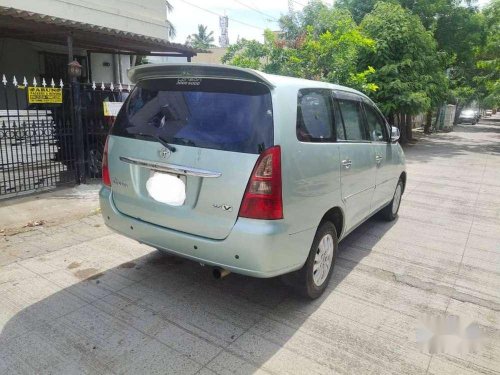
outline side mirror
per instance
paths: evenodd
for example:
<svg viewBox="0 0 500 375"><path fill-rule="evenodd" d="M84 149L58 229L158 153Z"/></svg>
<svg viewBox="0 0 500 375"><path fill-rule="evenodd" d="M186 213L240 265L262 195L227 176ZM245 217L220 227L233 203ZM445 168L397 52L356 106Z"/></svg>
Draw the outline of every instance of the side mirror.
<svg viewBox="0 0 500 375"><path fill-rule="evenodd" d="M398 128L394 126L391 126L391 143L396 143L400 138L400 132Z"/></svg>

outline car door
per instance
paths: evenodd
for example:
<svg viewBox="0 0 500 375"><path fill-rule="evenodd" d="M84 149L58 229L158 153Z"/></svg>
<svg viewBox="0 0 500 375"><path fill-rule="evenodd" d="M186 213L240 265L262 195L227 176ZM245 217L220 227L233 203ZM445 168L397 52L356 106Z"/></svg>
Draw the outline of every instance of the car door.
<svg viewBox="0 0 500 375"><path fill-rule="evenodd" d="M371 206L371 211L373 212L379 209L391 200L394 192L395 185L397 181L397 174L394 167L395 162L393 159L392 145L390 141L388 126L384 118L375 106L366 100L363 105L366 123L371 140L371 146L373 150L376 166L375 186Z"/></svg>
<svg viewBox="0 0 500 375"><path fill-rule="evenodd" d="M371 203L375 182L376 169L374 153L365 123L361 105L361 96L349 93L335 92L335 100L340 122L336 121L337 133L337 139L340 154L341 186L342 199L345 205L346 226L347 230L352 229L371 213Z"/></svg>

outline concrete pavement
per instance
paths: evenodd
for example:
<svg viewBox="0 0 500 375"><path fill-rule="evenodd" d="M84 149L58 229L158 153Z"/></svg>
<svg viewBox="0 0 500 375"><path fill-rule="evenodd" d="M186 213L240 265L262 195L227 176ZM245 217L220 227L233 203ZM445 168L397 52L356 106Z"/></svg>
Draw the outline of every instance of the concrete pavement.
<svg viewBox="0 0 500 375"><path fill-rule="evenodd" d="M86 217L97 212L99 208L98 195L100 184L95 183L87 185L78 185L74 187L58 189L48 192L32 195L4 200L0 200L0 233L9 233L26 231L23 228L29 227L35 224L43 223L50 226L56 225L69 220L73 220Z"/></svg>
<svg viewBox="0 0 500 375"><path fill-rule="evenodd" d="M73 219L10 236L0 237L0 346L0 374L147 373L220 374L283 373L306 374L314 373L475 374L495 374L500 370L500 125L457 126L452 133L424 136L415 144L407 147L408 181L398 220L390 224L372 218L343 241L331 283L324 296L313 302L300 299L277 279L259 280L233 274L220 281L213 280L209 269L185 260L162 255L150 248L110 232L98 215ZM421 349L416 339L424 317L428 315L469 318L479 327L483 340L476 353L432 353Z"/></svg>

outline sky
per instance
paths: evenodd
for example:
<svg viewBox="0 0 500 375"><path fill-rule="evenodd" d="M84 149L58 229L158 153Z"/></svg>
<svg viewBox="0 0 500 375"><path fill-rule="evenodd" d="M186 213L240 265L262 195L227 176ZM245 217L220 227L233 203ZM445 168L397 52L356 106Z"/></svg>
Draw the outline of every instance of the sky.
<svg viewBox="0 0 500 375"><path fill-rule="evenodd" d="M226 14L229 18L229 43L235 43L238 37L263 41L263 33L266 28L273 30L277 29L278 25L275 21L284 13L288 11L288 0L169 0L174 8L173 12L168 15L168 19L173 23L176 29L177 35L172 41L179 43L184 43L188 35L196 33L198 24L202 24L208 27L208 31L214 31L215 44L219 46L219 41L220 31L218 14L222 15ZM294 10L299 10L303 8L302 4L306 4L307 0L297 0L294 4ZM247 8L249 7L257 10ZM203 8L207 10L199 9Z"/></svg>
<svg viewBox="0 0 500 375"><path fill-rule="evenodd" d="M219 45L220 28L218 15L227 15L229 19L229 42L234 43L238 38L255 39L262 42L264 29L276 30L279 26L276 22L280 15L288 12L288 0L169 0L174 8L173 12L168 15L169 20L175 25L177 34L172 42L184 43L188 35L196 33L198 24L208 25L208 31L214 31L214 44ZM293 1L294 10L301 10L308 0ZM481 7L487 4L490 0L478 0L477 5ZM332 4L334 0L323 0L328 4Z"/></svg>

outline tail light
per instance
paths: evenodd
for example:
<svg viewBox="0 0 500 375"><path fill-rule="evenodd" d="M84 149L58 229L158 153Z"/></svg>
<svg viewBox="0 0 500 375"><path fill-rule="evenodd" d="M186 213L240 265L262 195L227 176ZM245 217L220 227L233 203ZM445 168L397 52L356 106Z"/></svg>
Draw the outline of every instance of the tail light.
<svg viewBox="0 0 500 375"><path fill-rule="evenodd" d="M106 186L111 187L111 181L109 172L108 161L108 145L109 135L106 140L104 149L103 153L102 166L102 183Z"/></svg>
<svg viewBox="0 0 500 375"><path fill-rule="evenodd" d="M275 220L283 218L282 191L281 160L281 153L280 146L275 146L268 149L262 153L257 161L250 178L243 198L239 213L239 217L243 217L255 219Z"/></svg>

